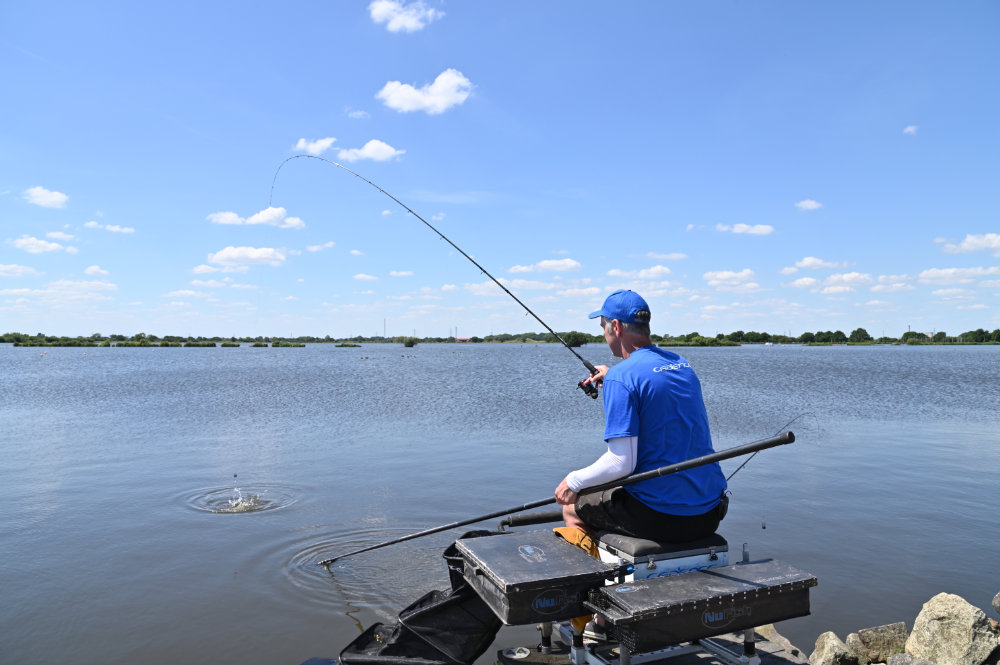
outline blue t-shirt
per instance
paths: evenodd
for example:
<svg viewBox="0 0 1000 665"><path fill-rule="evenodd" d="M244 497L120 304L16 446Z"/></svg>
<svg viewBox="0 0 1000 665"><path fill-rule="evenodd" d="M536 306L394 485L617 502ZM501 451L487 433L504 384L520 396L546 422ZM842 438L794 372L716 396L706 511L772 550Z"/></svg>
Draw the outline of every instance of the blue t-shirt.
<svg viewBox="0 0 1000 665"><path fill-rule="evenodd" d="M604 439L638 436L636 474L714 452L700 383L689 363L681 356L654 346L639 348L608 371L603 383L606 424ZM625 486L627 491L651 508L664 513L682 516L700 515L717 505L727 484L718 462Z"/></svg>

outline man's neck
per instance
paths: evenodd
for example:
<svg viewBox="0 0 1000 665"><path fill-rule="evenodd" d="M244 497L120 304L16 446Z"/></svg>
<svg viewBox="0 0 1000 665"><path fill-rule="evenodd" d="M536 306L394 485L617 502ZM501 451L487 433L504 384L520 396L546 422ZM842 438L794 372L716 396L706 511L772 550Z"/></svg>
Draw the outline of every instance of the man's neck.
<svg viewBox="0 0 1000 665"><path fill-rule="evenodd" d="M640 337L623 340L622 347L622 358L626 359L637 350L652 345L651 340L647 337Z"/></svg>

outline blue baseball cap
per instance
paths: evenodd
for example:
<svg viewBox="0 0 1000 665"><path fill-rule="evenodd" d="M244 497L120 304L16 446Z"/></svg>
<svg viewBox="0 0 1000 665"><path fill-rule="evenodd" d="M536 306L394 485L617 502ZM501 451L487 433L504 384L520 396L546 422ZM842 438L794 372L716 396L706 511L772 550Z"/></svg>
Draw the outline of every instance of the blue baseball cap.
<svg viewBox="0 0 1000 665"><path fill-rule="evenodd" d="M650 319L650 308L644 299L636 293L630 290L617 290L610 294L606 299L601 309L591 313L588 318L592 319L602 316L610 320L614 319L628 323L648 323ZM645 316L640 319L637 315L640 311L645 312Z"/></svg>

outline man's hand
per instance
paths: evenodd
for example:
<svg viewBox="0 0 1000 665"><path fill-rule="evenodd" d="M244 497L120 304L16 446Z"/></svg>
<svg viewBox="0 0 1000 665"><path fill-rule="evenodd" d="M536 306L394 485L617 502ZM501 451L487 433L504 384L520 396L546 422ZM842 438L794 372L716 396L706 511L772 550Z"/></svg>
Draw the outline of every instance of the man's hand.
<svg viewBox="0 0 1000 665"><path fill-rule="evenodd" d="M555 490L554 495L557 502L561 505L573 505L578 498L578 494L570 489L565 478L564 478Z"/></svg>
<svg viewBox="0 0 1000 665"><path fill-rule="evenodd" d="M597 369L597 373L589 376L580 383L585 384L592 384L598 387L602 385L606 374L610 367L606 365L598 365L594 367Z"/></svg>

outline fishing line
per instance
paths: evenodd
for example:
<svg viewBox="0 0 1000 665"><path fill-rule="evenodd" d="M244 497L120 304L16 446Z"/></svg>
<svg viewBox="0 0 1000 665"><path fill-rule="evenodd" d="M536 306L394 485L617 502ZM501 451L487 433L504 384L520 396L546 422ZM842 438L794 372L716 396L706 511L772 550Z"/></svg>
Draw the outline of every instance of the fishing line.
<svg viewBox="0 0 1000 665"><path fill-rule="evenodd" d="M761 451L756 451L748 457L735 471L726 478L727 483L734 476L748 463L752 460L755 455ZM778 430L775 435L787 429L787 427L802 417L808 415L815 415L806 411L805 413L800 414L791 420Z"/></svg>
<svg viewBox="0 0 1000 665"><path fill-rule="evenodd" d="M449 244L512 298L559 341L568 350L579 359L592 375L598 372L595 366L581 356L536 314L481 265L442 233L407 205L375 183L354 171L336 162L315 155L295 155L284 160L278 167L272 180L271 193L269 200L269 208L273 199L273 194L278 174L283 166L291 160L302 158L315 159L339 168L355 176L373 187L395 202L420 221ZM577 385L589 396L596 399L599 391L592 385L581 382Z"/></svg>

